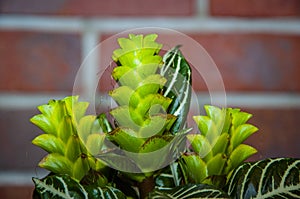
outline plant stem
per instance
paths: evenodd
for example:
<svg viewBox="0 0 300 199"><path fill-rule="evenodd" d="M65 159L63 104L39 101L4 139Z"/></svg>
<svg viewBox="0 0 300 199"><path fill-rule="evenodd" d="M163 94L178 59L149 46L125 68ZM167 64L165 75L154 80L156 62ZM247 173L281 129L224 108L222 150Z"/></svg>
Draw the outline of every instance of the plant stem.
<svg viewBox="0 0 300 199"><path fill-rule="evenodd" d="M154 189L155 185L153 176L151 176L145 179L141 182L138 185L139 192L140 196L141 199L143 199L147 198L148 194Z"/></svg>

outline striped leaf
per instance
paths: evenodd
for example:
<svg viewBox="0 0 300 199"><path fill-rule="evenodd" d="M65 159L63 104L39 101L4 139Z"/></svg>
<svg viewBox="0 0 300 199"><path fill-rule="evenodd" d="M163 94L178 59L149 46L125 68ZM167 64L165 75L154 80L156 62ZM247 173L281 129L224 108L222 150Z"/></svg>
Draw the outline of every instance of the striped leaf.
<svg viewBox="0 0 300 199"><path fill-rule="evenodd" d="M245 163L233 171L230 178L227 183L226 189L228 193L232 198L241 199L247 199L251 198L253 199L276 198L300 198L300 159L284 158L277 158L275 159L267 159L256 162L249 163Z"/></svg>
<svg viewBox="0 0 300 199"><path fill-rule="evenodd" d="M149 198L154 199L181 199L202 198L229 198L229 196L224 192L210 185L202 184L186 184L188 185L178 186L170 190L161 190L157 189L152 192L149 194Z"/></svg>
<svg viewBox="0 0 300 199"><path fill-rule="evenodd" d="M181 172L178 162L175 162L163 169L161 171L157 177L155 179L155 186L161 190L164 189L171 189L175 187L175 186L179 186L180 183L182 179Z"/></svg>
<svg viewBox="0 0 300 199"><path fill-rule="evenodd" d="M101 128L104 133L107 133L113 130L111 123L109 122L105 113L101 113L101 114L97 116L97 121L98 121Z"/></svg>
<svg viewBox="0 0 300 199"><path fill-rule="evenodd" d="M176 47L172 49L165 54L163 58L164 64L161 69L160 74L167 79L167 83L165 84L164 93L163 91L164 96L173 99L168 111L169 114L172 114L178 117L171 130L173 134L184 127L186 119L190 104L191 96L191 70L189 65L182 54L179 49L180 46L176 46Z"/></svg>
<svg viewBox="0 0 300 199"><path fill-rule="evenodd" d="M103 187L90 186L92 185L86 186L82 185L78 182L66 175L51 175L53 176L48 176L43 179L32 178L35 186L34 198L53 199L53 198L58 199L62 198L65 199L104 199L125 199L126 197L121 191L115 188L108 186Z"/></svg>

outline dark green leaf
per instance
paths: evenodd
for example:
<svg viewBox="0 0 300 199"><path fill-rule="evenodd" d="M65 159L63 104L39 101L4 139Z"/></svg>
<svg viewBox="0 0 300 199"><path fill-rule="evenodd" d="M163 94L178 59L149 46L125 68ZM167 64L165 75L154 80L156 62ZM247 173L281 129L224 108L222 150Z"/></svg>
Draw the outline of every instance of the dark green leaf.
<svg viewBox="0 0 300 199"><path fill-rule="evenodd" d="M179 186L182 180L182 175L179 164L178 162L173 162L167 167L161 170L159 174L155 179L156 188L157 187L159 187L161 189L170 189L176 187L174 186Z"/></svg>
<svg viewBox="0 0 300 199"><path fill-rule="evenodd" d="M66 175L53 175L45 178L41 180L33 177L33 181L35 185L36 191L40 197L40 198L45 199L88 199L88 194L84 187L79 184L79 183L68 176Z"/></svg>
<svg viewBox="0 0 300 199"><path fill-rule="evenodd" d="M115 188L110 186L102 187L102 188L94 186L86 186L85 188L88 193L88 198L91 199L126 199L126 196L119 190Z"/></svg>
<svg viewBox="0 0 300 199"><path fill-rule="evenodd" d="M117 175L113 177L115 178L113 179L115 180L112 182L116 184L116 188L122 191L127 197L127 199L138 199L138 191L132 182L132 181L125 177L127 176L123 175Z"/></svg>
<svg viewBox="0 0 300 199"><path fill-rule="evenodd" d="M32 178L35 185L35 192L40 198L45 199L126 199L126 196L119 190L115 188L109 186L101 187L101 188L94 185L90 185L86 186L82 185L78 182L66 175L50 175L42 179Z"/></svg>
<svg viewBox="0 0 300 199"><path fill-rule="evenodd" d="M156 188L157 187L161 189L169 189L174 188L174 187L179 185L182 179L179 165L177 162L174 162L167 167L161 170L159 174L155 179Z"/></svg>
<svg viewBox="0 0 300 199"><path fill-rule="evenodd" d="M106 133L111 132L113 130L112 126L108 120L106 115L107 114L103 113L101 114L97 117L97 121L98 121L103 132Z"/></svg>
<svg viewBox="0 0 300 199"><path fill-rule="evenodd" d="M179 199L206 198L229 198L229 197L226 193L221 190L218 189L213 186L204 184L186 184L188 185L179 186L174 188L170 190L161 190L157 189L150 193L149 195L149 199Z"/></svg>
<svg viewBox="0 0 300 199"><path fill-rule="evenodd" d="M284 158L278 158L276 159L267 159L255 162L249 163L245 163L234 170L230 178L227 183L226 188L227 191L230 196L236 199L246 199L281 198L300 198L300 159Z"/></svg>
<svg viewBox="0 0 300 199"><path fill-rule="evenodd" d="M168 113L172 114L178 117L171 130L174 135L177 131L182 129L184 127L189 109L191 97L191 70L189 65L180 51L177 45L176 47L172 49L165 54L163 58L164 64L161 70L160 74L167 79L167 83L165 85L164 91L163 95L170 98L173 100L168 110Z"/></svg>

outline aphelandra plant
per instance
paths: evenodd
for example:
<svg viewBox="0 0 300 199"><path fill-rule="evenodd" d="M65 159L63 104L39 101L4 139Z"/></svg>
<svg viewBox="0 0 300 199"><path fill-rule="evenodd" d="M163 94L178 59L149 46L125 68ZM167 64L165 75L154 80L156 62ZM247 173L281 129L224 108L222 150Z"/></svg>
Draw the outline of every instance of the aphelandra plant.
<svg viewBox="0 0 300 199"><path fill-rule="evenodd" d="M126 151L133 152L134 156L127 157L133 159L140 172L136 174L134 173L125 174L131 179L137 182L140 189L140 195L145 198L145 193L150 188L154 188L154 168L160 168L168 162L180 145L185 144L181 141L190 129L182 129L184 120L178 119L174 112L187 109L189 103L179 102L186 106L183 109L178 102L173 104L172 101L178 100L173 91L179 86L169 82L177 76L171 72L174 65L166 66L167 61L163 66L163 58L158 54L162 45L155 42L157 35L151 34L145 36L129 34L129 38L120 38L118 41L121 48L114 51L113 58L118 65L112 72L113 78L117 81L120 86L109 93L119 106L111 111L111 115L116 119L117 126L113 131L108 134L109 139L117 143L120 148ZM190 84L190 74L189 72L181 82L179 90L183 86L188 87ZM174 48L169 54L177 58L178 57L177 48ZM163 71L172 77L168 79L157 72ZM160 153L150 156L143 154L151 154L158 150L162 150ZM190 71L188 64L184 66L186 71ZM190 97L189 95L185 95L187 102Z"/></svg>
<svg viewBox="0 0 300 199"><path fill-rule="evenodd" d="M219 186L225 185L227 174L238 166L249 157L257 152L254 148L243 143L246 139L258 130L255 126L246 123L252 115L245 112L242 112L238 109L226 108L222 109L212 106L205 105L207 116L194 116L194 119L197 124L201 134L194 134L186 135L191 144L193 151L183 154L180 161L180 164L183 169L185 180L187 182L204 183Z"/></svg>
<svg viewBox="0 0 300 199"><path fill-rule="evenodd" d="M103 134L99 134L102 130L100 124L96 121L94 116L84 116L86 110L88 106L88 102L78 102L78 97L68 97L62 100L52 100L46 105L40 105L38 108L42 113L31 118L31 122L41 128L45 133L38 136L31 142L40 147L49 153L45 158L40 161L39 166L57 174L66 174L75 179L80 181L90 169L97 171L105 167L102 161L96 159L93 155L93 151L101 149L104 138ZM99 184L104 184L108 181L103 177L104 182Z"/></svg>
<svg viewBox="0 0 300 199"><path fill-rule="evenodd" d="M194 120L198 126L200 134L191 134L186 122L191 98L191 70L178 45L163 55L160 51L162 45L156 42L157 34L141 35L130 34L128 38L118 38L119 48L114 51L112 57L117 65L112 72L112 76L119 86L108 93L119 105L108 113L114 118L113 126L108 120L105 113L97 115L85 115L88 103L78 101L78 96L71 96L61 100L50 100L48 104L37 107L41 113L31 118L32 122L45 132L35 138L32 142L49 153L40 161L39 166L50 171L49 175L42 179L33 178L35 185L34 198L145 198L170 198L174 199L201 198L300 198L300 160L288 158L267 159L251 163L244 162L247 158L256 153L256 149L243 143L249 136L258 131L256 127L247 123L252 115L235 108L220 108L209 105L204 106L207 116L194 116ZM146 156L158 152L158 155Z"/></svg>

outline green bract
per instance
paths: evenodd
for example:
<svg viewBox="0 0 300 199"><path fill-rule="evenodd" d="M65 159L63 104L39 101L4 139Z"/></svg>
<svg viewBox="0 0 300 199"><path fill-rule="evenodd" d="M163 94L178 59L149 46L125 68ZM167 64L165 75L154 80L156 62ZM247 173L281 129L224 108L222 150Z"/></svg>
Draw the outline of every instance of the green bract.
<svg viewBox="0 0 300 199"><path fill-rule="evenodd" d="M118 42L121 48L114 51L112 57L115 62L119 62L122 66L132 67L131 68L147 64L160 63L162 59L161 56L157 55L160 50L162 46L163 45L156 42L155 41L158 35L154 34L149 34L144 37L143 35L139 35L129 34L129 38L120 38L119 37Z"/></svg>
<svg viewBox="0 0 300 199"><path fill-rule="evenodd" d="M140 169L146 176L130 174L130 177L137 181L141 181L148 176L152 175L151 170L164 164L169 158L163 155L172 155L171 149L174 145L182 143L180 140L189 130L182 130L182 123L186 121L180 120L179 127L176 128L176 132L172 131L174 123L178 123L177 117L170 113L169 107L172 102L172 98L176 100L176 96L167 97L170 95L162 95L167 88L171 88L175 85L170 85L170 78L167 78L158 73L163 64L162 57L158 54L162 45L155 42L157 35L153 34L144 36L130 34L128 38L123 38L117 39L121 48L114 51L113 55L113 59L118 65L113 71L112 76L118 83L120 87L115 89L110 92L111 97L116 101L119 106L110 112L116 121L117 126L113 131L109 133L109 138L120 146L125 151L142 154L138 158L130 156ZM163 150L158 154L163 157L154 157L160 161L153 161L153 157L148 159L145 154L157 151L158 150ZM172 65L173 66L176 59L165 61L163 69L166 70ZM178 64L177 69L190 67L188 65ZM177 107L173 105L172 114ZM174 134L178 134L179 140L175 138ZM188 101L191 98L187 98L185 103L189 104ZM167 74L171 77L171 71ZM182 108L183 111L187 108ZM168 82L167 86L164 85Z"/></svg>
<svg viewBox="0 0 300 199"><path fill-rule="evenodd" d="M231 109L233 108L220 109L214 106L207 106L204 107L208 116L194 116L194 119L197 124L201 134L189 134L187 137L190 142L194 152L183 154L180 162L184 172L186 181L190 182L214 184L218 186L224 185L227 175L249 157L255 153L256 153L256 149L246 144L242 144L247 138L258 130L255 126L246 123L252 115L248 113L239 111L241 109Z"/></svg>
<svg viewBox="0 0 300 199"><path fill-rule="evenodd" d="M57 174L67 174L75 179L79 181L87 174L90 169L97 171L102 170L105 166L101 161L96 159L93 155L97 154L101 150L105 136L99 123L95 116L84 116L86 110L88 106L88 102L78 102L78 96L71 97L67 97L62 100L50 100L48 104L39 106L38 109L42 113L31 118L31 122L41 128L45 133L38 136L31 142L40 147L49 153L49 154L40 161L39 166L49 170ZM98 182L103 184L108 182L104 176Z"/></svg>

